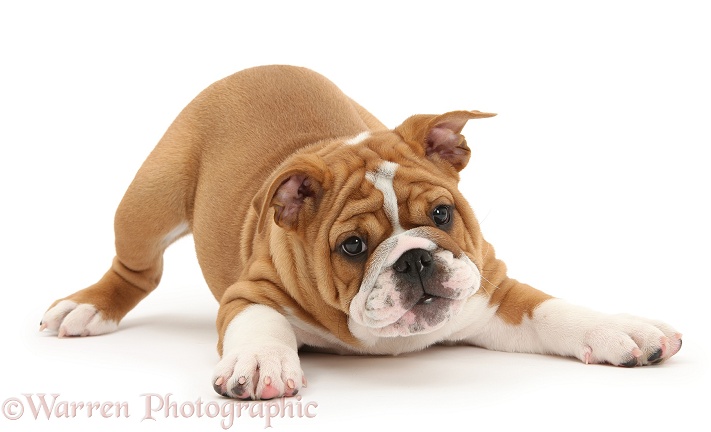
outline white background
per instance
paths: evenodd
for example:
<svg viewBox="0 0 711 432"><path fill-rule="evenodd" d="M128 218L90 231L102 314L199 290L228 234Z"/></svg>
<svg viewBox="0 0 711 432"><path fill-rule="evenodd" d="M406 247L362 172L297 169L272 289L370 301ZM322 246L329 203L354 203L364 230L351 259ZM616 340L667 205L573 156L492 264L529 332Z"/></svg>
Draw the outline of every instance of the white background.
<svg viewBox="0 0 711 432"><path fill-rule="evenodd" d="M575 360L541 356L497 353L470 347L438 348L398 357L358 358L308 354L301 361L310 383L300 403L317 402L316 418L274 419L275 430L406 429L466 430L708 430L709 352L709 208L711 116L710 18L701 2L572 2L444 1L428 2L251 2L115 2L3 2L0 6L0 253L2 355L0 402L16 396L25 401L25 415L13 423L0 415L0 430L221 430L219 418L166 419L163 411L144 421L144 393L173 394L178 404L198 400L223 402L210 387L216 357L214 319L217 306L201 278L190 239L180 241L166 253L166 270L161 287L126 317L117 333L101 337L63 340L37 332L40 317L52 301L97 281L113 257L113 213L133 175L178 112L209 83L248 66L276 63L303 65L321 72L392 128L410 114L469 109L497 112L499 117L471 122L464 131L474 154L461 185L481 221L485 235L509 266L511 275L557 296L607 312L626 312L667 320L684 333L684 348L663 366L631 369L585 365ZM80 412L75 419L33 419L23 394L56 393L66 402L128 402L129 419L105 419ZM265 419L240 418L231 430L262 430Z"/></svg>

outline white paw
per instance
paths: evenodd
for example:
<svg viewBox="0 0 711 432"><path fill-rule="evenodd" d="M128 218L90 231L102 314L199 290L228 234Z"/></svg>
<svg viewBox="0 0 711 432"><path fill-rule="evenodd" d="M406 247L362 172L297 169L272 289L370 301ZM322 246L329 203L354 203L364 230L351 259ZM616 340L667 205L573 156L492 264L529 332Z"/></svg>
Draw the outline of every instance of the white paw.
<svg viewBox="0 0 711 432"><path fill-rule="evenodd" d="M544 302L536 309L530 330L534 330L525 341L539 341L543 344L541 351L533 345L526 346L530 352L540 352L576 357L586 363L604 363L628 367L658 364L670 358L680 350L682 343L680 333L670 326L662 322L628 315L609 315L571 304L559 299L552 299Z"/></svg>
<svg viewBox="0 0 711 432"><path fill-rule="evenodd" d="M57 337L74 336L90 336L103 334L115 331L119 325L116 321L104 319L101 313L92 304L79 304L70 300L62 300L46 312L43 317L40 326L40 331L47 329L59 332Z"/></svg>
<svg viewBox="0 0 711 432"><path fill-rule="evenodd" d="M288 397L296 395L305 382L297 352L288 346L276 343L272 344L247 344L234 348L229 352L225 353L215 369L213 380L213 386L216 392L227 397L242 399L271 399L284 396Z"/></svg>
<svg viewBox="0 0 711 432"><path fill-rule="evenodd" d="M665 323L627 315L612 315L601 317L590 327L584 332L581 349L577 357L586 363L607 363L627 367L640 366L658 364L671 357L680 350L682 343L681 334Z"/></svg>

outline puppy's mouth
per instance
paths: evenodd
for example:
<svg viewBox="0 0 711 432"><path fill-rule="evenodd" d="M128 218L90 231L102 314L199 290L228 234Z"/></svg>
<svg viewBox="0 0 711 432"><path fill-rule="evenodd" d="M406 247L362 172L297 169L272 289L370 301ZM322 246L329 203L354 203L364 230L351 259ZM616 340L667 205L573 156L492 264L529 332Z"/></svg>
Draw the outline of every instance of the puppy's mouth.
<svg viewBox="0 0 711 432"><path fill-rule="evenodd" d="M383 327L370 327L371 332L380 336L385 337L406 336L431 332L441 327L459 312L466 299L452 299L430 294L424 294L409 308L393 306L387 314L391 316L401 314L397 319L390 323L385 324L387 320L383 322Z"/></svg>
<svg viewBox="0 0 711 432"><path fill-rule="evenodd" d="M431 304L438 296L433 295L429 294L423 294L420 298L416 304L417 305L424 305Z"/></svg>

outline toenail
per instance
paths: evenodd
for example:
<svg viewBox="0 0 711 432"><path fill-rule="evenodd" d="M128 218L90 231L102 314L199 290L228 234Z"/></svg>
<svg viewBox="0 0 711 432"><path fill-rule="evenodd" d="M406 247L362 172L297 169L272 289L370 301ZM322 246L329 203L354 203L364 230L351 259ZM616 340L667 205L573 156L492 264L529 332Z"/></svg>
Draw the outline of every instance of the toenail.
<svg viewBox="0 0 711 432"><path fill-rule="evenodd" d="M654 362L662 358L663 352L663 351L661 348L657 350L647 359L650 362Z"/></svg>

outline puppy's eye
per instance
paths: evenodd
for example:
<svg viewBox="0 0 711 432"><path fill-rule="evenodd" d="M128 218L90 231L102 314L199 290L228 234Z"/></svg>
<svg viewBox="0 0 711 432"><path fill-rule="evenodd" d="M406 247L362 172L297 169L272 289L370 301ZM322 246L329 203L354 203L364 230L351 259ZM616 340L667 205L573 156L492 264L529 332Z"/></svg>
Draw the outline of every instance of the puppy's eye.
<svg viewBox="0 0 711 432"><path fill-rule="evenodd" d="M453 212L451 206L447 205L438 205L432 212L431 216L433 221L438 227L443 228L447 228L452 220L452 214Z"/></svg>
<svg viewBox="0 0 711 432"><path fill-rule="evenodd" d="M356 236L352 236L347 239L341 244L341 248L344 253L349 256L354 257L359 255L363 253L367 250L367 246L364 240Z"/></svg>

